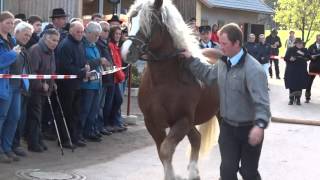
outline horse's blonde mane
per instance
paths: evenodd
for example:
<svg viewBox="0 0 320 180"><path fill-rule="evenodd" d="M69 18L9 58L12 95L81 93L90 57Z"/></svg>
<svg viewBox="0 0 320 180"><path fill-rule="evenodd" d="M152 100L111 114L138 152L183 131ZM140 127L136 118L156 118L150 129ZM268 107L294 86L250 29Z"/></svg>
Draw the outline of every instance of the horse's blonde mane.
<svg viewBox="0 0 320 180"><path fill-rule="evenodd" d="M198 57L202 59L205 59L201 52L199 47L199 43L196 38L192 30L184 21L180 13L171 0L163 0L163 4L161 8L162 23L167 27L167 29L172 37L173 38L174 46L179 49L186 49L190 51L194 57ZM140 27L143 34L148 38L151 33L151 27L150 27L152 20L158 20L153 8L154 0L136 0L134 4L130 8L128 15L130 17L140 11Z"/></svg>

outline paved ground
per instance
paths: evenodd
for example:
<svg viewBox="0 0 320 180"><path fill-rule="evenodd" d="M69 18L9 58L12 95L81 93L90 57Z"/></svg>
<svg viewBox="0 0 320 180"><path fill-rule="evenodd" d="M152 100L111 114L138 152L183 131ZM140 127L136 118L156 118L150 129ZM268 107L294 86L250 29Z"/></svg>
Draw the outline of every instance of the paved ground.
<svg viewBox="0 0 320 180"><path fill-rule="evenodd" d="M133 102L132 107L132 114L138 115L138 124L135 126L130 126L128 131L124 133L115 134L109 137L105 137L102 143L89 143L88 148L79 148L73 153L67 149L65 156L61 156L55 142L47 142L49 146L49 152L40 154L30 153L28 157L19 162L8 165L0 164L0 180L17 180L15 173L20 170L29 169L40 169L44 171L73 172L86 176L88 180L159 180L163 179L162 167L158 159L153 142L144 127L141 114L136 104L136 99L132 98ZM319 166L320 158L319 154L320 150L320 127L314 126L295 125L272 123L266 132L266 135L261 160L260 170L264 180L318 180L320 176ZM270 80L270 92L272 115L279 117L294 118L314 120L320 120L320 80L317 78L314 86L312 103L299 106L288 106L288 92L284 89L283 80ZM219 152L216 146L209 155L200 161L200 169L202 180L217 180L219 176ZM188 143L185 139L178 147L174 159L174 164L177 174L186 177L187 158L186 151ZM52 175L49 179L55 179ZM126 105L122 106L125 110Z"/></svg>

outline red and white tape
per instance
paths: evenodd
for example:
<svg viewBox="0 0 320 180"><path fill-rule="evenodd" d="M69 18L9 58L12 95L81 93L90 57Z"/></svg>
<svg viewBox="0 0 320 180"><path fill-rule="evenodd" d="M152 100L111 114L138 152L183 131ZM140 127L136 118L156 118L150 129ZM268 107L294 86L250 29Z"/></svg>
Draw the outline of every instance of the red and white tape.
<svg viewBox="0 0 320 180"><path fill-rule="evenodd" d="M7 74L0 74L0 79L55 79L76 79L79 77L76 75L42 75L24 74L19 75ZM113 68L113 69L101 72L101 75L105 75L114 73L121 70L125 69L129 66L125 66L127 67Z"/></svg>
<svg viewBox="0 0 320 180"><path fill-rule="evenodd" d="M270 59L278 59L279 60L284 59L284 57L278 56L270 56Z"/></svg>

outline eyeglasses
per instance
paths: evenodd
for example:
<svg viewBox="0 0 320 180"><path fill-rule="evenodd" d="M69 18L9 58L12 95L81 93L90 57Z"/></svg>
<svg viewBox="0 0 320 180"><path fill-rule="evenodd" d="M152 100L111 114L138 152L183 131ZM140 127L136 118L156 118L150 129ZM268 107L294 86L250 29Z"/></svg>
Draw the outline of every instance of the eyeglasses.
<svg viewBox="0 0 320 180"><path fill-rule="evenodd" d="M110 30L108 29L103 29L104 32L110 32Z"/></svg>

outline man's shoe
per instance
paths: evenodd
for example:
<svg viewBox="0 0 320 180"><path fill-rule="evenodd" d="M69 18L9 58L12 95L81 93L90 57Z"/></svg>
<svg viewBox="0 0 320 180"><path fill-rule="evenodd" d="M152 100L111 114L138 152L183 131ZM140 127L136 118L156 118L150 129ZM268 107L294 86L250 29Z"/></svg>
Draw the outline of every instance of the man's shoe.
<svg viewBox="0 0 320 180"><path fill-rule="evenodd" d="M36 152L40 153L44 151L45 150L41 147L43 146L37 145L33 146L28 146L28 150L32 152Z"/></svg>
<svg viewBox="0 0 320 180"><path fill-rule="evenodd" d="M305 102L306 103L310 103L310 99L306 99Z"/></svg>
<svg viewBox="0 0 320 180"><path fill-rule="evenodd" d="M108 136L112 135L112 132L111 132L104 128L103 127L100 131L101 134L103 135L107 135Z"/></svg>
<svg viewBox="0 0 320 180"><path fill-rule="evenodd" d="M6 163L7 164L12 162L12 159L8 157L5 153L0 153L0 163Z"/></svg>
<svg viewBox="0 0 320 180"><path fill-rule="evenodd" d="M27 154L23 149L22 147L17 147L13 149L13 151L17 156L26 157L27 155Z"/></svg>
<svg viewBox="0 0 320 180"><path fill-rule="evenodd" d="M8 153L4 153L11 159L13 160L11 161L20 161L20 158L13 152L6 152Z"/></svg>
<svg viewBox="0 0 320 180"><path fill-rule="evenodd" d="M63 143L61 144L63 148L70 149L76 149L76 147L73 143L72 145L68 142ZM59 142L58 145L59 147Z"/></svg>
<svg viewBox="0 0 320 180"><path fill-rule="evenodd" d="M48 149L47 145L41 140L39 144L43 149L45 151L49 150Z"/></svg>
<svg viewBox="0 0 320 180"><path fill-rule="evenodd" d="M276 78L277 79L281 79L278 75Z"/></svg>
<svg viewBox="0 0 320 180"><path fill-rule="evenodd" d="M293 100L290 100L288 104L289 105L293 105Z"/></svg>
<svg viewBox="0 0 320 180"><path fill-rule="evenodd" d="M42 137L46 140L53 141L57 140L57 135L52 133L47 132L43 132L42 135Z"/></svg>
<svg viewBox="0 0 320 180"><path fill-rule="evenodd" d="M77 141L72 143L78 147L85 147L87 144L84 142L80 140Z"/></svg>
<svg viewBox="0 0 320 180"><path fill-rule="evenodd" d="M297 99L296 102L297 105L301 105L300 99Z"/></svg>
<svg viewBox="0 0 320 180"><path fill-rule="evenodd" d="M114 126L106 126L105 129L110 132L114 133L115 131L113 127Z"/></svg>
<svg viewBox="0 0 320 180"><path fill-rule="evenodd" d="M116 132L122 132L127 130L127 127L126 127L122 125L118 126L115 126L114 129Z"/></svg>
<svg viewBox="0 0 320 180"><path fill-rule="evenodd" d="M86 139L91 142L100 142L103 140L97 136L93 135L90 136L87 136Z"/></svg>

